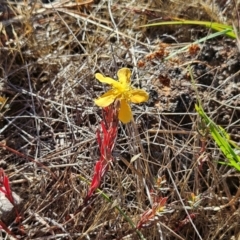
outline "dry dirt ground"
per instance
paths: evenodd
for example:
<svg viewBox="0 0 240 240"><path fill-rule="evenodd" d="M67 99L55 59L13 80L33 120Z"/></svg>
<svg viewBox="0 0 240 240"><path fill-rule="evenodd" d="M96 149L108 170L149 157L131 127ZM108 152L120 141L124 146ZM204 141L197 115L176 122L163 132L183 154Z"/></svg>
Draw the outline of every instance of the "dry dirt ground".
<svg viewBox="0 0 240 240"><path fill-rule="evenodd" d="M22 218L17 224L14 215L7 218L1 217L10 231L8 235L2 230L2 239L139 239L200 239L240 240L239 187L240 174L235 170L217 163L226 160L208 135L200 136L201 122L194 108L195 103L200 100L207 114L230 133L233 140L240 144L240 79L240 55L236 40L223 36L190 47L170 59L164 59L182 47L211 33L208 29L195 26L174 26L147 28L139 26L144 24L166 20L176 17L194 20L210 20L238 25L238 1L208 1L201 0L187 1L177 0L117 1L103 0L55 1L51 3L37 1L1 1L0 6L0 94L1 98L0 133L0 166L9 178L12 190L23 200L18 207ZM99 83L93 75L98 72L116 79L116 71L123 67L131 68L133 85L149 92L150 99L147 103L133 106L134 117L141 141L136 141L131 124L120 125L112 164L100 187L111 200L107 201L99 192L87 206L82 207L99 153L96 137L96 131L101 120L101 110L92 101L109 88ZM118 210L120 208L136 225L144 212L152 208L141 180L146 179L147 187L156 191L159 196L168 198L164 211L142 228L140 236ZM145 169L135 169L135 161L143 161L152 173L147 175ZM194 83L190 80L192 72ZM140 151L141 146L145 156Z"/></svg>

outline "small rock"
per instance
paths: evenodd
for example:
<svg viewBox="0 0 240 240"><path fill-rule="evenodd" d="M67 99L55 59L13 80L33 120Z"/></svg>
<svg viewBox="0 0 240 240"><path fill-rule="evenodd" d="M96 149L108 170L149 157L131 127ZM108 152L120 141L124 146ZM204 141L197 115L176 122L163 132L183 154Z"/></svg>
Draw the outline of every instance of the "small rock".
<svg viewBox="0 0 240 240"><path fill-rule="evenodd" d="M14 220L16 216L15 212L14 207L12 204L5 195L1 191L0 194L0 218L4 223L9 224ZM16 193L12 192L12 193L16 207L19 207L22 201L22 200Z"/></svg>

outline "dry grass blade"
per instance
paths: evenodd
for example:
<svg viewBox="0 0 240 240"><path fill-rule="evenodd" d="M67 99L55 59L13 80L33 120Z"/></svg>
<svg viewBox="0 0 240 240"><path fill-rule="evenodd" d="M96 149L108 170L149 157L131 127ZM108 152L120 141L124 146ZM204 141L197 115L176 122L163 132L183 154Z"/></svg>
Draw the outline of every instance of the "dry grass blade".
<svg viewBox="0 0 240 240"><path fill-rule="evenodd" d="M239 238L239 201L240 175L236 169L219 163L227 160L221 149L206 132L200 131L202 124L194 107L197 101L201 99L201 105L209 119L222 129L222 137L231 137L228 141L238 158L240 123L240 84L238 80L240 71L239 51L235 41L225 34L238 34L238 1L201 0L188 2L181 0L152 1L100 0L23 1L6 0L0 2L0 166L8 177L11 189L23 199L22 218L21 224L4 222L6 228L0 232L2 239L10 238L10 234L23 239L162 239L166 240L181 239L227 240ZM131 82L134 88L144 89L149 95L149 102L131 106L136 125L119 125L117 131L118 135L109 168L101 182L101 190L84 206L84 200L88 192L95 165L100 155L96 137L96 132L102 119L101 109L94 105L94 100L108 90L95 80L94 74L99 73L117 80L116 72L122 68L128 68L132 71ZM159 27L139 28L144 25L174 19L195 19L199 25L167 25ZM223 23L227 30L218 33L223 26L217 25L214 35L209 33L209 23ZM190 65L195 84L191 84ZM136 230L138 223L141 228L140 235Z"/></svg>

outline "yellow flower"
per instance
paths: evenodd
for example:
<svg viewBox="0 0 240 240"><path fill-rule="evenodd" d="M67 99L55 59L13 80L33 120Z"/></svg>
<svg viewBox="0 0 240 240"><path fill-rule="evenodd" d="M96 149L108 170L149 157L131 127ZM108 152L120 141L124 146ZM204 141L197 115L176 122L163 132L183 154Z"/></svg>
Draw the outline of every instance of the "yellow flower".
<svg viewBox="0 0 240 240"><path fill-rule="evenodd" d="M95 74L96 79L103 83L107 83L108 84L113 88L101 96L97 99L95 99L95 104L99 106L100 107L106 107L113 103L116 99L120 100L120 107L118 115L118 117L123 123L127 123L131 121L132 117L132 112L129 104L130 102L135 103L141 103L147 101L149 97L147 92L143 90L139 89L134 89L132 88L130 83L131 71L127 68L123 68L119 70L117 74L119 81L117 81L109 77L105 77L101 74L99 73Z"/></svg>

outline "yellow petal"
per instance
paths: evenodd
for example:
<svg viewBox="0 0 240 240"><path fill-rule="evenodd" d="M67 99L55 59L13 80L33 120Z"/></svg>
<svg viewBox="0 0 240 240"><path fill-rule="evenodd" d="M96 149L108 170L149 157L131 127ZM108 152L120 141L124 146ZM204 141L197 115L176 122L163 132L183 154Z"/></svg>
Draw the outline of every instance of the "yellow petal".
<svg viewBox="0 0 240 240"><path fill-rule="evenodd" d="M134 103L140 103L148 101L149 96L147 92L143 90L139 89L133 89L135 90L131 90L129 94L130 94L130 101Z"/></svg>
<svg viewBox="0 0 240 240"><path fill-rule="evenodd" d="M100 107L106 107L110 105L110 104L114 102L114 101L117 97L119 95L118 92L115 91L115 90L111 90L107 92L101 96L97 99L94 100L95 104Z"/></svg>
<svg viewBox="0 0 240 240"><path fill-rule="evenodd" d="M120 103L120 107L118 117L121 122L125 124L131 121L133 116L132 117L132 112L130 107L126 100L124 99L122 99Z"/></svg>
<svg viewBox="0 0 240 240"><path fill-rule="evenodd" d="M130 84L131 71L127 68L123 68L119 70L117 74L119 82L125 86L131 85Z"/></svg>
<svg viewBox="0 0 240 240"><path fill-rule="evenodd" d="M103 83L106 83L112 86L113 87L118 89L121 88L121 84L117 81L109 77L105 77L101 74L100 73L96 73L95 76L96 79Z"/></svg>

